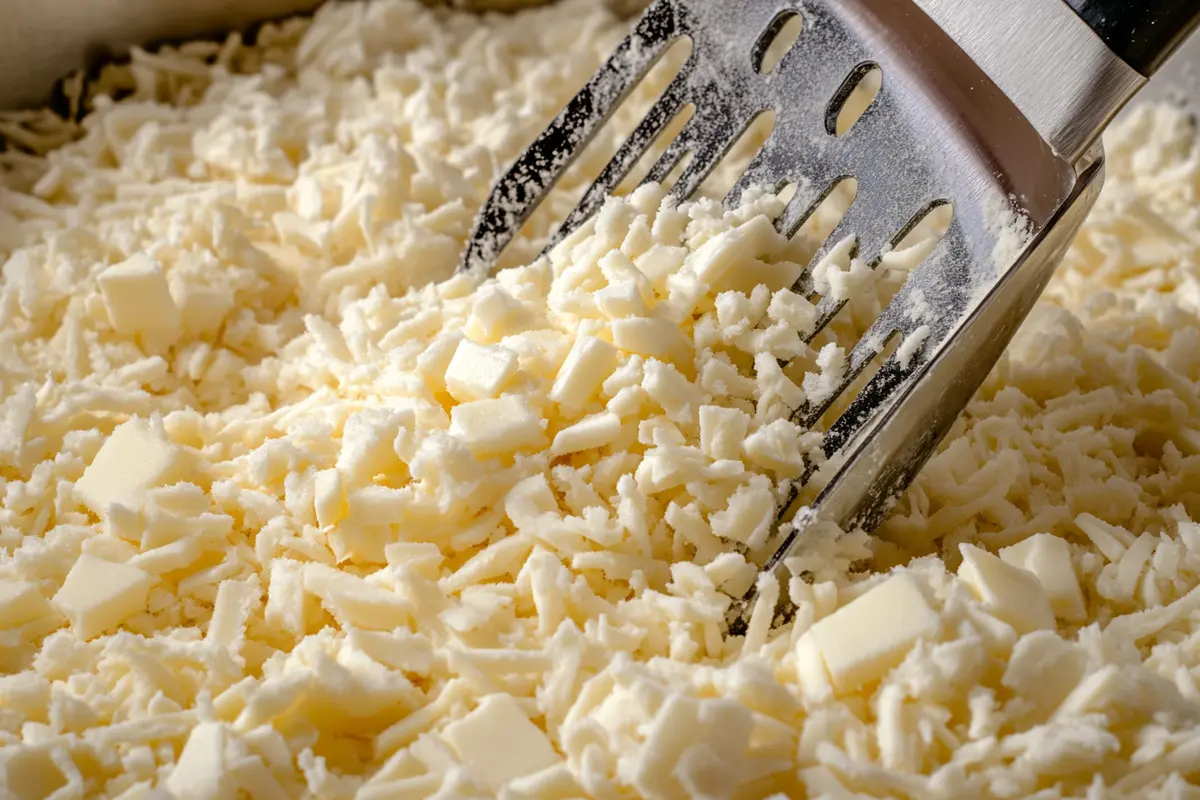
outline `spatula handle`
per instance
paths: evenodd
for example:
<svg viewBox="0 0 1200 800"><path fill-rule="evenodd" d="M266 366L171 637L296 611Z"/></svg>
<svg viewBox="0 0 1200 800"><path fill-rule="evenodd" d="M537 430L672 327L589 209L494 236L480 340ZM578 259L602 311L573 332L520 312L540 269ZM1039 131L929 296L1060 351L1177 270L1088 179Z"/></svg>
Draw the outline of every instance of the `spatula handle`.
<svg viewBox="0 0 1200 800"><path fill-rule="evenodd" d="M1144 76L1150 77L1200 23L1200 0L1064 0L1067 4L1084 20L1112 51Z"/></svg>

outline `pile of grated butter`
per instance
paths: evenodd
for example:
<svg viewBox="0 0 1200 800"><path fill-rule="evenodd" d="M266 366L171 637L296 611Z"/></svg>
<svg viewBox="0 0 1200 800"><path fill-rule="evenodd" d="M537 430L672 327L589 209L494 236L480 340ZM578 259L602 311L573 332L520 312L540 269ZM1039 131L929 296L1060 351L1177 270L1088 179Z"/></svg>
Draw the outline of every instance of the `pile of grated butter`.
<svg viewBox="0 0 1200 800"><path fill-rule="evenodd" d="M771 548L773 507L796 477L821 462L820 435L796 428L788 412L838 383L848 346L928 249L928 241L890 254L873 274L840 247L818 269L823 286L853 299L845 315L808 347L815 308L789 288L817 242L780 239L770 221L784 203L760 192L732 213L707 200L676 207L653 185L614 202L544 259L534 261L548 223L534 223L516 249L518 266L480 284L452 273L476 209L504 166L589 76L626 28L595 0L488 18L427 9L410 0L330 4L313 19L266 27L258 38L145 53L103 75L80 132L35 112L0 118L11 147L0 160L0 793L7 798L542 798L1200 798L1200 298L1200 144L1192 120L1170 107L1140 108L1109 136L1109 186L1054 283L976 400L877 537L829 532L794 559L791 586L765 580L745 638L724 635L727 609L757 578L753 560ZM769 613L782 591L799 607L795 623L772 629ZM563 217L570 201L556 199L545 218Z"/></svg>

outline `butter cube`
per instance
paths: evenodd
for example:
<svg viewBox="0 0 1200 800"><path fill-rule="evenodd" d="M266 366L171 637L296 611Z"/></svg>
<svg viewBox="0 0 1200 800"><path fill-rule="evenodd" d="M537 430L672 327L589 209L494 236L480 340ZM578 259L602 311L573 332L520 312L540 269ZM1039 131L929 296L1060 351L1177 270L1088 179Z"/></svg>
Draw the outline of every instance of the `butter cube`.
<svg viewBox="0 0 1200 800"><path fill-rule="evenodd" d="M681 330L678 324L667 319L644 317L630 317L614 321L611 326L614 345L624 351L671 362L678 366L690 365L692 351L690 342Z"/></svg>
<svg viewBox="0 0 1200 800"><path fill-rule="evenodd" d="M558 372L550 394L552 400L565 408L572 409L582 408L594 397L603 383L616 367L619 353L613 345L595 337L584 335L576 339Z"/></svg>
<svg viewBox="0 0 1200 800"><path fill-rule="evenodd" d="M51 607L37 587L27 582L16 580L0 580L0 629L11 629L40 618L53 614Z"/></svg>
<svg viewBox="0 0 1200 800"><path fill-rule="evenodd" d="M52 602L70 621L77 635L86 640L114 630L126 619L145 610L152 579L143 571L127 564L109 562L84 553L78 558Z"/></svg>
<svg viewBox="0 0 1200 800"><path fill-rule="evenodd" d="M735 229L716 235L688 257L687 264L694 275L711 290L735 288L748 294L761 282L773 290L792 284L779 282L784 274L796 274L796 265L789 265L781 270L760 260L756 256L772 257L778 254L786 240L777 233L772 222L764 216L756 215Z"/></svg>
<svg viewBox="0 0 1200 800"><path fill-rule="evenodd" d="M1022 699L1022 705L1029 704L1042 715L1049 715L1084 680L1088 665L1088 650L1080 644L1063 640L1053 631L1037 631L1024 636L1016 643L1006 665L1002 679L1002 685L1012 690L1014 695Z"/></svg>
<svg viewBox="0 0 1200 800"><path fill-rule="evenodd" d="M166 781L166 787L178 800L214 800L234 794L225 761L226 735L223 723L205 722L196 726L191 732L175 766Z"/></svg>
<svg viewBox="0 0 1200 800"><path fill-rule="evenodd" d="M602 313L610 319L617 319L630 316L643 316L650 311L637 284L633 281L620 281L593 293L593 297Z"/></svg>
<svg viewBox="0 0 1200 800"><path fill-rule="evenodd" d="M497 791L510 781L558 765L562 760L544 733L532 723L513 697L495 693L484 698L474 710L461 719L446 726L442 733L443 738L452 746L469 772Z"/></svg>
<svg viewBox="0 0 1200 800"><path fill-rule="evenodd" d="M705 395L690 381L674 367L654 359L650 359L645 363L642 385L648 396L660 405L673 422L689 425L695 424L699 407L703 403Z"/></svg>
<svg viewBox="0 0 1200 800"><path fill-rule="evenodd" d="M138 511L145 501L146 490L172 482L180 471L183 461L181 451L156 431L147 420L133 418L118 426L108 438L75 486L78 496L86 506L99 516L106 516L110 506L115 503Z"/></svg>
<svg viewBox="0 0 1200 800"><path fill-rule="evenodd" d="M199 336L212 336L218 333L222 324L236 305L236 295L232 288L225 286L214 287L193 283L184 284L178 304L182 327L189 334L189 338Z"/></svg>
<svg viewBox="0 0 1200 800"><path fill-rule="evenodd" d="M477 290L470 317L463 330L475 338L485 341L497 341L505 336L528 328L530 316L522 303L497 284L489 284Z"/></svg>
<svg viewBox="0 0 1200 800"><path fill-rule="evenodd" d="M585 418L559 432L554 439L551 452L556 455L562 455L602 447L612 442L621 430L621 419L612 411L605 411Z"/></svg>
<svg viewBox="0 0 1200 800"><path fill-rule="evenodd" d="M125 261L107 268L98 276L98 283L110 321L116 331L124 335L138 337L150 350L168 346L174 342L181 330L181 314L171 294L163 271L156 261L144 253L139 253Z"/></svg>
<svg viewBox="0 0 1200 800"><path fill-rule="evenodd" d="M68 786L66 777L53 757L53 748L44 744L40 746L30 745L10 746L0 764L0 785L4 786L4 797L16 800L28 800L58 796L81 796L78 785Z"/></svg>
<svg viewBox="0 0 1200 800"><path fill-rule="evenodd" d="M740 231L735 229L716 236L700 247L688 260L688 265L699 279L710 286L717 285L729 269L740 260L747 257L746 244Z"/></svg>
<svg viewBox="0 0 1200 800"><path fill-rule="evenodd" d="M657 287L664 287L668 277L678 272L684 265L687 253L686 248L669 246L664 244L655 244L635 260L635 264L642 273Z"/></svg>
<svg viewBox="0 0 1200 800"><path fill-rule="evenodd" d="M464 338L458 345L445 372L444 381L450 395L461 403L496 397L512 379L518 368L518 357L516 353L504 347L496 345L481 345Z"/></svg>
<svg viewBox="0 0 1200 800"><path fill-rule="evenodd" d="M438 390L444 389L444 377L458 345L464 338L463 334L458 331L440 333L417 359L417 371L431 388Z"/></svg>
<svg viewBox="0 0 1200 800"><path fill-rule="evenodd" d="M881 678L902 662L906 654L919 639L936 636L941 624L940 615L930 607L915 579L908 574L897 574L814 625L810 631L835 687L841 692L851 691Z"/></svg>
<svg viewBox="0 0 1200 800"><path fill-rule="evenodd" d="M477 401L458 405L451 410L450 434L460 439L475 455L496 455L521 449L539 447L544 443L542 421L522 396L507 396L498 399Z"/></svg>
<svg viewBox="0 0 1200 800"><path fill-rule="evenodd" d="M398 466L398 458L394 444L401 428L414 423L416 417L411 410L406 413L377 408L360 409L351 414L344 425L340 451L335 465L339 472L354 482L363 483L369 482L377 475L390 472Z"/></svg>
<svg viewBox="0 0 1200 800"><path fill-rule="evenodd" d="M735 460L740 458L743 445L747 437L751 420L749 415L739 409L708 405L699 408L700 438L700 448L706 455L715 460Z"/></svg>
<svg viewBox="0 0 1200 800"><path fill-rule="evenodd" d="M999 556L1006 563L1033 573L1041 584L1049 598L1052 609L1056 617L1071 622L1080 622L1086 619L1086 610L1083 595L1071 560L1070 549L1066 541L1052 534L1040 533L1012 546L999 550Z"/></svg>
<svg viewBox="0 0 1200 800"><path fill-rule="evenodd" d="M1055 619L1048 597L1037 577L1029 571L1016 567L973 545L961 544L959 548L964 560L956 573L996 617L1010 625L1019 633L1028 633L1036 629L1055 629Z"/></svg>

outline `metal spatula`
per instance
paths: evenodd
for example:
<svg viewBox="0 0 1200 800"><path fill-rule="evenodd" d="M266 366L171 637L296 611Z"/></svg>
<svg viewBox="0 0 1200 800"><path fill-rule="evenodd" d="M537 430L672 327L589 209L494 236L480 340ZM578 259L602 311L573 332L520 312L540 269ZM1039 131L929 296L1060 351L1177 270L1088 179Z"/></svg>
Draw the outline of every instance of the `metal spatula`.
<svg viewBox="0 0 1200 800"><path fill-rule="evenodd" d="M933 206L950 203L954 210L949 229L854 348L844 380L835 395L795 411L798 424L811 426L894 337L924 336L918 350L890 356L828 430L824 446L837 471L812 505L797 508L796 491L779 512L778 551L764 564L788 587L786 561L825 520L846 529L874 527L923 465L997 360L1044 287L1099 193L1103 169L1100 131L1200 20L1200 3L1118 0L656 0L602 68L497 184L481 213L463 268L485 271L576 156L670 45L682 36L693 42L690 59L611 161L558 232L563 237L599 207L683 106L692 103L696 112L651 169L646 180L660 181L688 154L691 158L672 191L681 200L691 195L760 111L775 109L776 129L726 199L734 205L749 186L798 187L777 225L792 236L838 181L852 175L858 186L856 199L811 264L848 235L856 236L858 257L873 265ZM835 130L837 114L862 75L874 67L882 71L882 88L848 133ZM784 22L799 13L804 30L772 72L760 74L762 55ZM828 297L819 300L820 330L842 305ZM807 272L798 288L812 295L813 281Z"/></svg>

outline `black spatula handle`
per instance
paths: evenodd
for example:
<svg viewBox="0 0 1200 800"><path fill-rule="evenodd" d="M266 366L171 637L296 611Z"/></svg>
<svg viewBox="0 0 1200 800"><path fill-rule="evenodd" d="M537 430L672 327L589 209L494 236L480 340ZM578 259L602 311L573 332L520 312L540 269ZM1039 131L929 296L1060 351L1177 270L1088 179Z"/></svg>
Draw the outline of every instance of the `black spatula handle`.
<svg viewBox="0 0 1200 800"><path fill-rule="evenodd" d="M1085 21L1116 55L1146 77L1150 77L1158 68L1195 29L1200 21L1200 0L1064 0L1068 5Z"/></svg>

